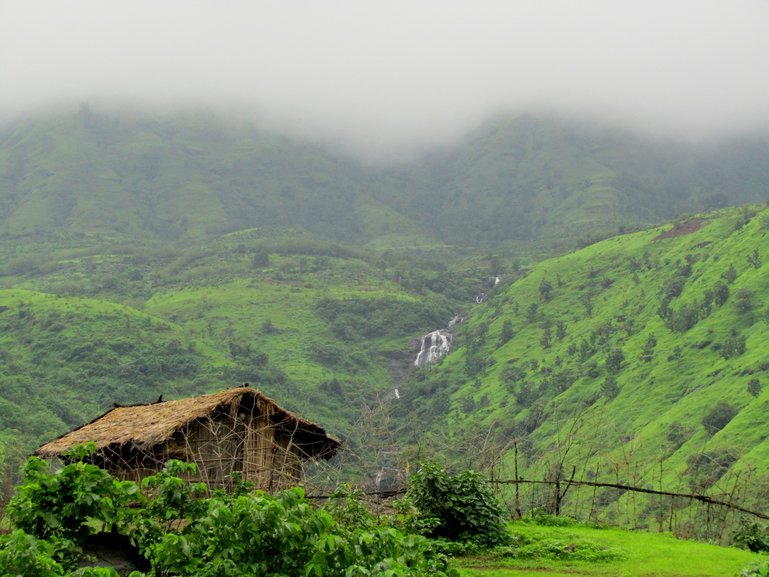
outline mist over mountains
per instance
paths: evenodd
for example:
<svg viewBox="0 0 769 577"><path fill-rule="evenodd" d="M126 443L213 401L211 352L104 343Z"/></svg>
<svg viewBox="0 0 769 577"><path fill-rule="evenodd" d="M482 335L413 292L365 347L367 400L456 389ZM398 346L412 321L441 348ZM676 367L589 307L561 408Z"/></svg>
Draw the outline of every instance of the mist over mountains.
<svg viewBox="0 0 769 577"><path fill-rule="evenodd" d="M127 104L149 110L171 112L194 107L239 113L279 132L332 144L360 157L381 159L455 143L487 117L499 112L518 114L545 110L693 142L743 134L769 128L769 7L763 0L740 0L730 3L694 0L636 2L591 0L577 4L564 0L532 2L421 2L417 5L399 0L390 3L339 1L333 11L312 2L230 1L224 9L218 2L169 0L161 5L145 0L116 5L90 0L74 0L65 4L48 0L6 0L0 4L0 119L88 102L102 106Z"/></svg>
<svg viewBox="0 0 769 577"><path fill-rule="evenodd" d="M537 242L550 246L573 246L592 237L660 221L671 216L763 199L769 189L769 137L758 135L699 145L639 136L627 130L590 125L553 116L498 116L486 121L455 146L445 147L409 162L373 166L315 144L209 114L145 115L111 114L83 105L77 111L26 118L5 124L0 133L0 232L6 239L55 234L97 234L126 238L173 240L201 238L254 227L301 230L327 239L395 247L419 242L478 248Z"/></svg>

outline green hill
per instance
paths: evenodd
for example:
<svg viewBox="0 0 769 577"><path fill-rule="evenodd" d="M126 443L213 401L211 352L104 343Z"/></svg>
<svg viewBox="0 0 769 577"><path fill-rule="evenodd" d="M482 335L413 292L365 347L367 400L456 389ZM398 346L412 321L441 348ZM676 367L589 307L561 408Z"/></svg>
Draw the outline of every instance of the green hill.
<svg viewBox="0 0 769 577"><path fill-rule="evenodd" d="M703 145L643 138L630 132L547 117L522 116L493 118L470 134L460 144L430 156L418 165L407 167L393 177L398 186L390 199L398 208L445 241L460 245L518 247L529 242L563 250L620 229L627 230L664 221L677 215L763 199L769 187L769 142L763 136Z"/></svg>
<svg viewBox="0 0 769 577"><path fill-rule="evenodd" d="M23 443L25 449L91 419L114 403L152 402L160 393L170 398L251 382L290 408L346 437L363 408L392 393L397 374L406 372L415 354L411 341L431 327L444 325L459 302L468 300L477 289L479 272L467 273L467 280L457 279L446 269L412 258L383 256L296 234L283 237L253 231L228 234L204 245L171 248L161 243L134 244L131 248L105 242L102 247L74 246L72 238L44 254L44 244L11 262L12 274L3 275L0 291L0 404L0 428Z"/></svg>
<svg viewBox="0 0 769 577"><path fill-rule="evenodd" d="M769 187L769 143L763 136L703 146L643 139L629 132L587 126L552 117L495 117L456 145L400 165L370 166L315 145L260 130L254 126L200 114L148 116L96 112L84 105L77 113L32 117L0 126L0 234L5 240L29 240L52 234L95 234L124 239L191 240L257 227L302 230L324 238L382 248L428 246L436 243L477 248L505 245L518 249L534 241L549 249L574 246L577 241L625 228L656 223L679 213L759 200Z"/></svg>
<svg viewBox="0 0 769 577"><path fill-rule="evenodd" d="M687 492L743 492L762 510L762 493L768 480L764 467L769 451L764 421L769 402L769 340L766 283L769 271L769 210L731 209L604 241L578 251L536 264L525 278L499 287L484 304L476 308L456 339L458 347L437 366L421 371L403 391L405 423L430 423L410 428L423 447L428 434L447 452L479 442L479 436L501 452L510 450L501 466L512 478L512 440L520 446L527 478L568 475L574 467L577 479L599 479Z"/></svg>
<svg viewBox="0 0 769 577"><path fill-rule="evenodd" d="M376 406L406 380L399 406L412 441L435 430L458 443L489 429L502 448L511 438L523 438L529 467L543 467L572 426L593 435L568 457L579 458L582 473L599 461L633 450L641 478L661 468L649 460L663 453L663 480L713 484L727 472L763 462L764 443L755 421L763 411L765 307L761 281L767 216L730 211L702 218L701 228L684 235L655 240L661 229L617 237L539 264L520 280L521 271L547 254L662 221L671 215L761 198L769 186L769 146L763 137L703 146L647 140L625 132L532 116L493 119L456 145L401 165L370 166L311 144L199 114L158 117L100 113L83 106L77 113L32 117L0 127L0 425L5 439L22 439L25 448L91 418L115 402L135 402L201 392L250 380L284 404L342 435L350 434L367 407ZM445 324L457 311L471 315L455 337L455 351L437 367L411 373L414 339ZM485 304L473 306L474 298L496 274L504 280ZM712 468L699 473L693 455L703 453Z"/></svg>

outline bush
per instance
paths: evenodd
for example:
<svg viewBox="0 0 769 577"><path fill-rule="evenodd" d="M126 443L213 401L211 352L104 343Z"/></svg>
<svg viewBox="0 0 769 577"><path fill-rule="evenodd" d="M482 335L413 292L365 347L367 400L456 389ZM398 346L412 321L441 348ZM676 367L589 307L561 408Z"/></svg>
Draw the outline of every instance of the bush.
<svg viewBox="0 0 769 577"><path fill-rule="evenodd" d="M9 517L16 527L40 539L55 537L79 540L100 530L111 530L113 526L120 523L128 501L139 497L138 488L134 482L116 480L110 474L96 466L81 461L68 464L55 474L50 474L48 462L32 456L24 467L24 484L20 486L6 509Z"/></svg>
<svg viewBox="0 0 769 577"><path fill-rule="evenodd" d="M751 521L743 520L733 536L734 542L739 545L748 549L753 552L769 552L769 529L766 525Z"/></svg>
<svg viewBox="0 0 769 577"><path fill-rule="evenodd" d="M710 434L714 434L724 428L732 419L737 414L738 409L726 401L720 401L702 418L702 423L705 428Z"/></svg>
<svg viewBox="0 0 769 577"><path fill-rule="evenodd" d="M63 575L61 565L53 559L53 546L47 542L17 529L0 539L0 575L6 576L54 577Z"/></svg>
<svg viewBox="0 0 769 577"><path fill-rule="evenodd" d="M477 472L469 471L453 475L435 463L425 463L409 480L408 494L414 504L425 516L438 519L438 524L430 535L454 541L474 541L484 546L493 546L505 542L508 536L503 516L503 508L491 491L484 477Z"/></svg>
<svg viewBox="0 0 769 577"><path fill-rule="evenodd" d="M247 493L245 483L231 496L218 491L213 497L203 498L208 489L200 483L189 483L175 475L195 474L195 465L171 460L160 474L145 479L142 485L148 496L141 495L135 483L123 484L98 467L80 462L72 463L52 474L38 458L28 461L26 481L9 507L10 518L23 526L0 538L0 575L32 577L116 577L114 569L89 567L74 569L83 552L78 544L82 536L114 530L128 537L152 567L148 574L132 573L131 577L154 575L176 575L180 577L239 577L243 575L263 575L267 577L352 577L378 575L397 577L457 577L457 572L448 568L447 558L420 535L405 535L393 527L374 525L372 516L364 515L354 495L344 495L345 503L337 507L337 516L347 520L359 516L351 526L340 525L325 509L315 509L299 487L271 496L259 491Z"/></svg>
<svg viewBox="0 0 769 577"><path fill-rule="evenodd" d="M740 577L769 577L769 561L763 560L752 564L744 569L740 572Z"/></svg>

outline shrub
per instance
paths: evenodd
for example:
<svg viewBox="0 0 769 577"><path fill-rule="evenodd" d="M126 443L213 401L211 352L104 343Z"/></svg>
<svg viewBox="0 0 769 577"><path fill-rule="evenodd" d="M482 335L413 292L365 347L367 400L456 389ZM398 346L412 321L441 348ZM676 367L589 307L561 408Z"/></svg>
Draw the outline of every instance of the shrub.
<svg viewBox="0 0 769 577"><path fill-rule="evenodd" d="M613 348L608 354L605 362L605 366L608 373L614 374L620 371L622 364L625 359L624 354L622 350L618 348Z"/></svg>
<svg viewBox="0 0 769 577"><path fill-rule="evenodd" d="M745 568L740 572L740 577L769 577L769 561L764 560L762 561L756 562Z"/></svg>
<svg viewBox="0 0 769 577"><path fill-rule="evenodd" d="M739 545L748 549L753 552L769 552L769 526L752 521L743 520L733 536L734 542Z"/></svg>
<svg viewBox="0 0 769 577"><path fill-rule="evenodd" d="M314 508L298 487L272 497L260 491L246 493L246 483L230 496L221 492L204 499L209 490L200 483L189 483L175 475L195 473L194 465L171 460L160 474L148 478L141 484L149 495L143 498L135 484L125 485L95 466L77 461L52 474L41 460L33 458L28 462L26 479L9 509L11 518L45 539L19 529L0 538L0 575L32 577L117 577L114 569L86 567L74 570L82 551L71 537L118 529L128 537L148 560L152 571L145 575L134 571L130 577L153 575L176 575L180 577L239 577L243 575L263 575L267 577L355 577L369 575L389 575L393 577L457 577L457 572L448 568L447 558L420 535L405 535L393 527L374 525L372 517L363 511L353 494L337 510L339 518L356 520L350 527L340 524L326 510Z"/></svg>
<svg viewBox="0 0 769 577"><path fill-rule="evenodd" d="M592 563L620 559L624 558L624 554L618 550L601 546L587 541L575 541L571 540L565 541L553 539L549 539L522 546L516 553L516 557L521 558L576 560Z"/></svg>
<svg viewBox="0 0 769 577"><path fill-rule="evenodd" d="M737 414L738 409L726 401L720 401L702 418L702 423L705 428L710 434L714 434L724 428L732 419Z"/></svg>
<svg viewBox="0 0 769 577"><path fill-rule="evenodd" d="M754 295L753 291L747 288L740 288L735 294L734 306L739 312L744 313L749 311L752 309L754 302Z"/></svg>
<svg viewBox="0 0 769 577"><path fill-rule="evenodd" d="M619 395L620 390L615 377L609 374L601 386L601 394L605 397L610 400L615 398Z"/></svg>
<svg viewBox="0 0 769 577"><path fill-rule="evenodd" d="M46 541L40 540L18 528L11 533L0 538L0 575L6 576L54 577L63 575L61 565L53 559L54 547Z"/></svg>
<svg viewBox="0 0 769 577"><path fill-rule="evenodd" d="M48 463L36 457L31 457L26 463L24 471L24 481L7 507L9 517L16 527L41 539L46 539L54 536L71 539L80 539L101 529L109 530L120 522L127 502L140 496L136 484L129 481L118 481L98 467L81 461L68 464L55 474L50 474Z"/></svg>
<svg viewBox="0 0 769 577"><path fill-rule="evenodd" d="M473 471L467 471L454 475L434 463L425 463L409 480L408 493L414 504L425 516L438 519L438 524L431 533L432 536L455 541L474 541L486 546L493 546L504 542L507 536L502 507L491 491L482 475Z"/></svg>
<svg viewBox="0 0 769 577"><path fill-rule="evenodd" d="M223 496L207 500L207 511L194 523L187 525L181 531L166 533L154 548L153 568L161 574L202 577L238 577L242 575L343 577L349 575L377 575L410 576L447 575L446 558L432 553L424 538L413 535L405 536L392 527L348 530L339 525L327 511L313 508L299 487L282 492L274 497L259 492L230 499Z"/></svg>
<svg viewBox="0 0 769 577"><path fill-rule="evenodd" d="M732 334L728 337L727 337L721 346L720 350L720 354L723 358L728 359L741 355L746 351L746 339L744 335Z"/></svg>

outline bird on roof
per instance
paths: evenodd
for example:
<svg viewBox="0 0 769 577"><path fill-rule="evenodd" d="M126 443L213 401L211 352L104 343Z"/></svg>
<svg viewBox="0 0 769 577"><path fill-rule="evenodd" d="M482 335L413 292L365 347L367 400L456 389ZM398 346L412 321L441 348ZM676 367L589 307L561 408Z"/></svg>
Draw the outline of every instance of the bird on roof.
<svg viewBox="0 0 769 577"><path fill-rule="evenodd" d="M163 394L159 395L158 399L157 399L156 403L159 403L163 402Z"/></svg>

